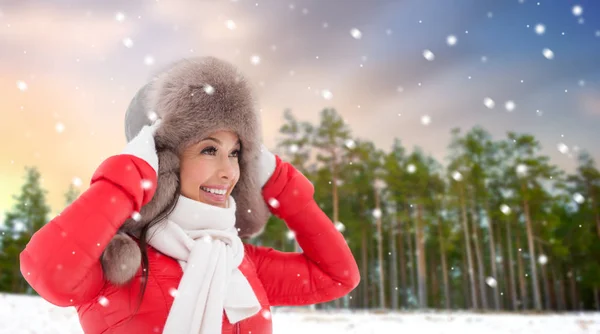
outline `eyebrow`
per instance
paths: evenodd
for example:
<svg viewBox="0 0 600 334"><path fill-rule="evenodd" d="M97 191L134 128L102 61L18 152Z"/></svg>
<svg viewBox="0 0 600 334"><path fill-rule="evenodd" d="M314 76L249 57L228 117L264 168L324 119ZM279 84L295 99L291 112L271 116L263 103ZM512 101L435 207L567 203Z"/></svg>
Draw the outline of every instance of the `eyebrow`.
<svg viewBox="0 0 600 334"><path fill-rule="evenodd" d="M221 141L219 139L212 137L207 137L203 139L202 138L201 142L207 140L209 140L213 141L222 146L223 145ZM239 139L235 144L234 146L237 145L241 145L241 143Z"/></svg>

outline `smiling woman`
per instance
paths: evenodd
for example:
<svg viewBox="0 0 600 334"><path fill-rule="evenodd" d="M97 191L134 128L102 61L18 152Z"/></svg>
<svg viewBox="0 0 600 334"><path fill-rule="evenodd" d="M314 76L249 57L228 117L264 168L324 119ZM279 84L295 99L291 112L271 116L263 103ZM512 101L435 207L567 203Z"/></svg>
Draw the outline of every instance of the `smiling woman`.
<svg viewBox="0 0 600 334"><path fill-rule="evenodd" d="M129 143L121 153L105 160L93 175L90 188L54 219L36 233L20 256L21 274L41 296L55 305L76 307L81 324L86 333L192 333L196 334L239 333L272 333L271 306L294 306L315 304L333 300L346 295L358 285L360 278L356 262L343 236L316 203L312 183L293 166L274 155L261 144L259 120L248 85L232 65L212 57L179 61L139 91L126 113L126 132ZM271 214L281 218L294 233L303 253L288 253L245 243L241 240L260 234Z"/></svg>

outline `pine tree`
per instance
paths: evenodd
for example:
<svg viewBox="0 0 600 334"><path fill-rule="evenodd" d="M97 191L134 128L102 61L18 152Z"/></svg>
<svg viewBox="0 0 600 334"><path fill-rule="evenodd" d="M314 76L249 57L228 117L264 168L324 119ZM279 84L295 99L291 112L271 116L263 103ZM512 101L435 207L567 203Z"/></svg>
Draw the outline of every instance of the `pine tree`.
<svg viewBox="0 0 600 334"><path fill-rule="evenodd" d="M25 247L34 233L42 227L46 222L50 209L46 202L46 190L42 189L40 182L40 174L36 167L26 167L26 171L25 182L21 188L21 193L17 196L12 197L17 201L12 209L5 214L4 226L1 227L0 238L0 291L5 291L15 293L19 293L32 292L20 272L19 259L19 255Z"/></svg>
<svg viewBox="0 0 600 334"><path fill-rule="evenodd" d="M70 184L68 189L64 196L65 196L65 201L67 206L77 199L80 194L80 191L76 188L74 184Z"/></svg>

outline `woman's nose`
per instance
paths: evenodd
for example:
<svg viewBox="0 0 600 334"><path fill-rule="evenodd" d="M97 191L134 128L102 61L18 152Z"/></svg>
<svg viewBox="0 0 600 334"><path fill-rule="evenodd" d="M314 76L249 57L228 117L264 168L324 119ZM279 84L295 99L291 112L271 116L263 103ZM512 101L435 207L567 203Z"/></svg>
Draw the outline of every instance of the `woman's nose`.
<svg viewBox="0 0 600 334"><path fill-rule="evenodd" d="M226 158L220 159L219 168L219 172L218 170L219 176L220 178L233 179L235 175L235 168L234 163L235 163L234 159L228 157Z"/></svg>

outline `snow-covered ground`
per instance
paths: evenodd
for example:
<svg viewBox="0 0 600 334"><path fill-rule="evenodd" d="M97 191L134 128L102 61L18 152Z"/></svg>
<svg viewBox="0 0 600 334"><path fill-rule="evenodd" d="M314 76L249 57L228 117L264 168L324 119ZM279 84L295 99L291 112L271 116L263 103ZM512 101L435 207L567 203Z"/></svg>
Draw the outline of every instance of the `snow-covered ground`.
<svg viewBox="0 0 600 334"><path fill-rule="evenodd" d="M362 312L314 312L304 309L273 309L274 333L297 334L342 333L346 334L395 333L425 334L432 333L488 334L505 333L549 334L556 333L564 334L579 333L600 333L600 313L579 313L536 315L496 314L478 314L463 312L406 312L402 313ZM5 334L55 334L82 334L74 308L58 308L37 297L0 294L0 333Z"/></svg>

